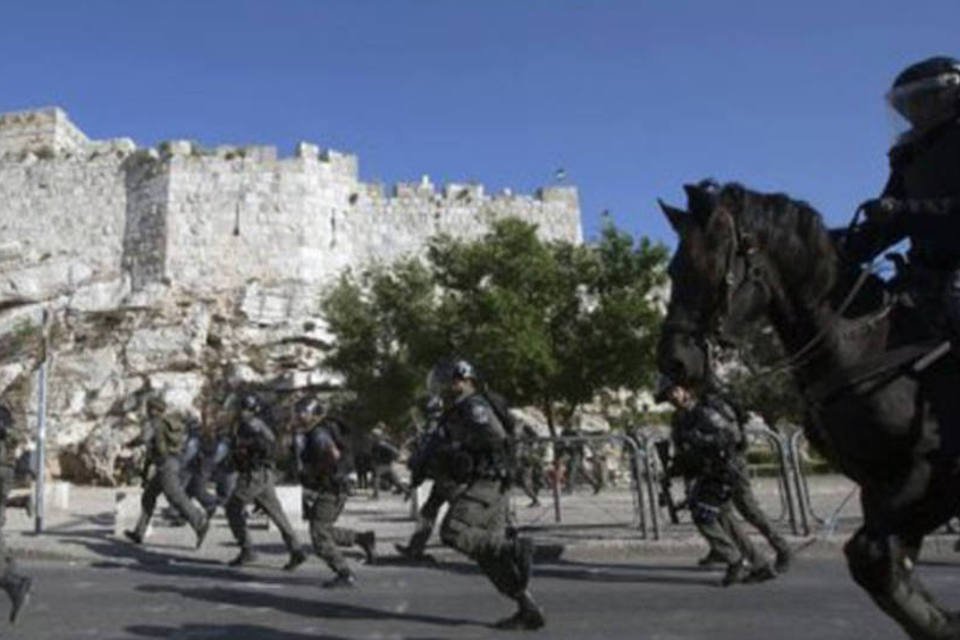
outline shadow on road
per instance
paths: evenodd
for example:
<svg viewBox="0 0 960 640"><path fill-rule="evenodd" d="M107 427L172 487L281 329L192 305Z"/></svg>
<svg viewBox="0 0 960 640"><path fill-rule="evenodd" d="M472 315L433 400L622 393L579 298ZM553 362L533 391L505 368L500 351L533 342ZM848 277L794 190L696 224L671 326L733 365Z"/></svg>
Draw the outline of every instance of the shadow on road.
<svg viewBox="0 0 960 640"><path fill-rule="evenodd" d="M169 638L173 637L194 638L223 638L231 640L349 640L342 636L306 634L273 629L257 625L219 625L187 624L180 627L173 627L149 625L134 625L126 628L127 632L134 635L152 638Z"/></svg>
<svg viewBox="0 0 960 640"><path fill-rule="evenodd" d="M582 563L574 561L559 561L549 564L537 564L533 570L534 589L537 577L546 577L562 580L573 580L612 583L719 586L719 578L708 570L699 569L688 565L673 566L669 565L618 564L602 564ZM435 565L438 570L467 575L480 573L478 567L473 563L453 561Z"/></svg>
<svg viewBox="0 0 960 640"><path fill-rule="evenodd" d="M63 543L81 545L105 560L91 563L91 567L99 569L123 569L160 575L166 575L238 582L264 582L288 585L315 585L316 578L298 578L288 574L282 577L272 575L268 572L258 571L250 573L243 570L229 567L219 561L195 556L181 555L170 552L171 547L160 547L161 551L151 549L97 534L76 534L60 537ZM280 569L280 567L271 567L255 565L255 569ZM122 562L131 560L136 562Z"/></svg>
<svg viewBox="0 0 960 640"><path fill-rule="evenodd" d="M471 625L487 627L486 623L468 619L393 612L360 605L312 600L294 597L288 594L275 594L259 591L255 592L221 587L180 587L164 585L142 585L136 588L139 592L154 594L178 594L186 598L196 599L218 604L227 604L240 607L259 608L269 608L288 614L329 619L392 620L422 623L445 626L460 626Z"/></svg>

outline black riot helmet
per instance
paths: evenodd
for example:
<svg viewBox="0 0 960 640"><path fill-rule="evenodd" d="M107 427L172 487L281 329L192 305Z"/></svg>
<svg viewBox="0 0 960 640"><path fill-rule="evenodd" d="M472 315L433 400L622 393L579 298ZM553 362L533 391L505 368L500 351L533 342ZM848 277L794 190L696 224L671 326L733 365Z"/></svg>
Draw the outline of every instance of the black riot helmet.
<svg viewBox="0 0 960 640"><path fill-rule="evenodd" d="M916 63L906 68L896 77L890 90L887 95L887 102L896 115L904 120L903 124L910 130L921 132L960 115L960 61L947 56L937 56Z"/></svg>
<svg viewBox="0 0 960 640"><path fill-rule="evenodd" d="M308 420L315 417L324 416L327 412L327 408L324 402L317 398L308 396L297 401L294 406L294 412L297 417L303 420Z"/></svg>
<svg viewBox="0 0 960 640"><path fill-rule="evenodd" d="M452 385L455 381L466 380L477 382L478 377L474 368L468 361L461 359L454 360L444 360L435 365L428 375L427 384L427 389L431 396L449 399Z"/></svg>
<svg viewBox="0 0 960 640"><path fill-rule="evenodd" d="M251 412L258 415L262 409L262 404L259 398L255 394L247 393L241 399L240 406L242 410Z"/></svg>

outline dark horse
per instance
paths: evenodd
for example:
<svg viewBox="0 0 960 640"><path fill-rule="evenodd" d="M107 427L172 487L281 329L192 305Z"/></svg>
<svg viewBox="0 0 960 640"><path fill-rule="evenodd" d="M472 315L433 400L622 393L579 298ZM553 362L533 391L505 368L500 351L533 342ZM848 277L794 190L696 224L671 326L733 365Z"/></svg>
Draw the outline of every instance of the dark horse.
<svg viewBox="0 0 960 640"><path fill-rule="evenodd" d="M764 316L774 328L791 358L796 381L808 404L805 429L810 439L847 475L860 485L864 524L844 546L849 569L856 582L915 639L960 638L960 620L939 606L912 572L923 538L958 512L960 505L960 369L954 356L931 358L916 343L936 336L917 309L882 304L877 278L860 276L860 266L846 264L819 214L808 205L782 196L754 192L733 183L721 186L706 182L685 187L689 201L686 211L660 203L681 241L668 269L673 289L657 355L660 369L675 381L696 385L709 379L709 342L714 338L733 338L749 323Z"/></svg>

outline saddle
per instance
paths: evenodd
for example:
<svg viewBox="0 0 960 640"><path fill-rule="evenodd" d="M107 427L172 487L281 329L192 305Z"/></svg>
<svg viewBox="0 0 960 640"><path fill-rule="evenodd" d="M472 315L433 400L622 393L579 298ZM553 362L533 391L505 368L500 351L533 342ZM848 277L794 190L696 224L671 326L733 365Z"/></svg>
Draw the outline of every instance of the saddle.
<svg viewBox="0 0 960 640"><path fill-rule="evenodd" d="M896 339L897 346L868 357L851 366L838 369L807 387L804 394L812 401L822 404L850 388L872 382L874 388L902 375L917 375L953 351L953 336L949 333L945 316L940 305L931 301L938 298L943 285L936 272L930 272L907 262L901 254L889 254L885 257L895 265L895 276L886 282L872 275L872 286L866 287L866 310L861 303L858 317L844 320L855 330L859 326L868 327L877 323L878 319L890 316L890 332Z"/></svg>

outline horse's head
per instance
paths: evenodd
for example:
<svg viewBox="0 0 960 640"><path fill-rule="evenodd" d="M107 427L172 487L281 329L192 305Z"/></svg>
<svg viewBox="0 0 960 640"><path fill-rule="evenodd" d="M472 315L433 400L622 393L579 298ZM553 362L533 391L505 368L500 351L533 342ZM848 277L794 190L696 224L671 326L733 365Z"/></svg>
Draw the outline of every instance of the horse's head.
<svg viewBox="0 0 960 640"><path fill-rule="evenodd" d="M745 212L759 207L752 194L736 185L720 186L710 181L684 186L688 198L687 211L659 203L680 239L668 270L672 285L671 296L658 350L658 363L661 371L677 382L696 383L704 381L709 376L708 343L712 339L724 344L734 342L751 321L768 312L780 296L781 272L767 245L770 233L758 231L756 223Z"/></svg>

